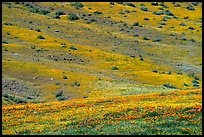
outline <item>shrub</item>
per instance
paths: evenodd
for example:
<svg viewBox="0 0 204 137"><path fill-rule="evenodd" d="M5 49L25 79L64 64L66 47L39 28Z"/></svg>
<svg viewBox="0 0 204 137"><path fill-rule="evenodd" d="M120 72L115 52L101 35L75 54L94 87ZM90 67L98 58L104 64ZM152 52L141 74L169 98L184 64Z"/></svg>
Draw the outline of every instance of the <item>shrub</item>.
<svg viewBox="0 0 204 137"><path fill-rule="evenodd" d="M36 37L39 39L46 39L42 36L40 35Z"/></svg>
<svg viewBox="0 0 204 137"><path fill-rule="evenodd" d="M13 24L9 22L5 22L4 25L9 25L7 26L12 25L13 25Z"/></svg>
<svg viewBox="0 0 204 137"><path fill-rule="evenodd" d="M174 7L180 7L180 4L175 4Z"/></svg>
<svg viewBox="0 0 204 137"><path fill-rule="evenodd" d="M2 93L2 95L3 97L8 98L10 96L6 93Z"/></svg>
<svg viewBox="0 0 204 137"><path fill-rule="evenodd" d="M189 42L197 42L193 39L190 39Z"/></svg>
<svg viewBox="0 0 204 137"><path fill-rule="evenodd" d="M64 91L58 91L60 92L56 92L55 96L58 97L62 96L63 92Z"/></svg>
<svg viewBox="0 0 204 137"><path fill-rule="evenodd" d="M187 28L193 30L195 29L191 26L190 26Z"/></svg>
<svg viewBox="0 0 204 137"><path fill-rule="evenodd" d="M166 19L171 19L171 17L167 16L163 16L164 21Z"/></svg>
<svg viewBox="0 0 204 137"><path fill-rule="evenodd" d="M52 18L59 19L60 19L60 16L58 15L53 15Z"/></svg>
<svg viewBox="0 0 204 137"><path fill-rule="evenodd" d="M133 7L137 7L132 3L128 3L130 2L126 3L126 5Z"/></svg>
<svg viewBox="0 0 204 137"><path fill-rule="evenodd" d="M32 8L28 11L35 13L46 15L47 14L51 12L47 9L43 9L39 7L34 7Z"/></svg>
<svg viewBox="0 0 204 137"><path fill-rule="evenodd" d="M164 83L162 86L169 88L171 88L175 89L177 88L173 85L168 84L170 83Z"/></svg>
<svg viewBox="0 0 204 137"><path fill-rule="evenodd" d="M148 8L144 7L140 7L140 10L144 11L148 11Z"/></svg>
<svg viewBox="0 0 204 137"><path fill-rule="evenodd" d="M199 77L195 76L194 77L195 80L199 80Z"/></svg>
<svg viewBox="0 0 204 137"><path fill-rule="evenodd" d="M163 12L153 11L152 13L156 15L158 15L165 14Z"/></svg>
<svg viewBox="0 0 204 137"><path fill-rule="evenodd" d="M120 69L116 66L112 66L111 70L118 70Z"/></svg>
<svg viewBox="0 0 204 137"><path fill-rule="evenodd" d="M132 26L139 26L139 23L138 22L134 22Z"/></svg>
<svg viewBox="0 0 204 137"><path fill-rule="evenodd" d="M159 70L154 69L151 71L157 73L158 71Z"/></svg>
<svg viewBox="0 0 204 137"><path fill-rule="evenodd" d="M144 36L143 39L144 40L150 40L148 37Z"/></svg>
<svg viewBox="0 0 204 137"><path fill-rule="evenodd" d="M71 85L72 86L80 86L80 83L78 81L74 81Z"/></svg>
<svg viewBox="0 0 204 137"><path fill-rule="evenodd" d="M144 20L148 20L150 19L145 17Z"/></svg>
<svg viewBox="0 0 204 137"><path fill-rule="evenodd" d="M58 96L57 99L59 101L66 100L66 97L64 96Z"/></svg>
<svg viewBox="0 0 204 137"><path fill-rule="evenodd" d="M156 6L160 5L157 3L159 2L152 2L151 5Z"/></svg>
<svg viewBox="0 0 204 137"><path fill-rule="evenodd" d="M167 74L171 74L173 72L169 71L168 70Z"/></svg>
<svg viewBox="0 0 204 137"><path fill-rule="evenodd" d="M122 14L123 15L125 13L121 11L117 14Z"/></svg>
<svg viewBox="0 0 204 137"><path fill-rule="evenodd" d="M111 5L115 5L114 2L110 2Z"/></svg>
<svg viewBox="0 0 204 137"><path fill-rule="evenodd" d="M161 41L161 38L155 37L157 38L154 38L152 42L157 42Z"/></svg>
<svg viewBox="0 0 204 137"><path fill-rule="evenodd" d="M46 15L46 14L50 13L50 11L46 9L40 9L39 12L41 14Z"/></svg>
<svg viewBox="0 0 204 137"><path fill-rule="evenodd" d="M124 12L129 13L131 12L127 9L125 10L124 11Z"/></svg>
<svg viewBox="0 0 204 137"><path fill-rule="evenodd" d="M167 24L163 21L157 23L161 25L165 25Z"/></svg>
<svg viewBox="0 0 204 137"><path fill-rule="evenodd" d="M145 4L143 3L141 3L140 6L145 6Z"/></svg>
<svg viewBox="0 0 204 137"><path fill-rule="evenodd" d="M99 11L96 11L92 13L96 15L98 14L102 14L103 13Z"/></svg>
<svg viewBox="0 0 204 137"><path fill-rule="evenodd" d="M63 76L63 79L67 79L67 76Z"/></svg>
<svg viewBox="0 0 204 137"><path fill-rule="evenodd" d="M165 14L169 16L174 16L174 14L168 10L165 10L164 13Z"/></svg>
<svg viewBox="0 0 204 137"><path fill-rule="evenodd" d="M141 57L140 56L140 61L141 61L145 60Z"/></svg>
<svg viewBox="0 0 204 137"><path fill-rule="evenodd" d="M180 23L180 26L186 26L186 24L184 23Z"/></svg>
<svg viewBox="0 0 204 137"><path fill-rule="evenodd" d="M75 3L69 5L76 7L74 8L79 9L80 9L84 7L84 5L83 4L79 2L75 2Z"/></svg>
<svg viewBox="0 0 204 137"><path fill-rule="evenodd" d="M185 9L190 10L195 10L195 8L193 6L189 5L185 7L187 8Z"/></svg>
<svg viewBox="0 0 204 137"><path fill-rule="evenodd" d="M190 85L184 82L183 84L184 86L188 86Z"/></svg>
<svg viewBox="0 0 204 137"><path fill-rule="evenodd" d="M188 16L185 16L184 19L188 19Z"/></svg>
<svg viewBox="0 0 204 137"><path fill-rule="evenodd" d="M72 45L71 47L70 45L70 49L73 50L77 50L77 48L76 47Z"/></svg>
<svg viewBox="0 0 204 137"><path fill-rule="evenodd" d="M60 10L56 10L55 13L55 15L64 15L65 14L64 11Z"/></svg>
<svg viewBox="0 0 204 137"><path fill-rule="evenodd" d="M26 103L27 101L25 99L17 97L16 98L15 96L14 101L16 104L21 103Z"/></svg>
<svg viewBox="0 0 204 137"><path fill-rule="evenodd" d="M196 80L194 79L191 81L193 85L194 82L195 84L199 84L200 83Z"/></svg>
<svg viewBox="0 0 204 137"><path fill-rule="evenodd" d="M73 14L71 14L67 17L71 20L78 20L79 18L77 15L72 13Z"/></svg>

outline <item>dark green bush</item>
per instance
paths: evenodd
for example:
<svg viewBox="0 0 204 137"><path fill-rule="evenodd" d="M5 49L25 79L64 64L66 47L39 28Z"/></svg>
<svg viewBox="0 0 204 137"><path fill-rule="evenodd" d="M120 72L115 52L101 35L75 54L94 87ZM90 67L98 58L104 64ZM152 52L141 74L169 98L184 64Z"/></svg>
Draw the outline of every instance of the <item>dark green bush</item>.
<svg viewBox="0 0 204 137"><path fill-rule="evenodd" d="M129 13L131 12L127 9L125 10L124 11L124 12Z"/></svg>
<svg viewBox="0 0 204 137"><path fill-rule="evenodd" d="M4 25L13 25L13 24L9 22L5 22Z"/></svg>
<svg viewBox="0 0 204 137"><path fill-rule="evenodd" d="M191 81L193 85L194 82L195 84L199 84L200 83L196 80L194 79Z"/></svg>
<svg viewBox="0 0 204 137"><path fill-rule="evenodd" d="M148 11L148 8L144 7L140 7L140 10L144 11Z"/></svg>
<svg viewBox="0 0 204 137"><path fill-rule="evenodd" d="M60 16L58 15L53 15L52 18L59 19L60 19Z"/></svg>
<svg viewBox="0 0 204 137"><path fill-rule="evenodd" d="M156 6L160 5L157 3L159 2L152 2L151 5Z"/></svg>
<svg viewBox="0 0 204 137"><path fill-rule="evenodd" d="M167 74L171 74L173 72L169 71L168 70Z"/></svg>
<svg viewBox="0 0 204 137"><path fill-rule="evenodd" d="M145 17L144 20L148 20L150 19Z"/></svg>
<svg viewBox="0 0 204 137"><path fill-rule="evenodd" d="M143 39L144 40L150 40L148 37L144 36Z"/></svg>
<svg viewBox="0 0 204 137"><path fill-rule="evenodd" d="M171 17L167 16L163 16L162 20L163 19L166 20L167 19L171 19Z"/></svg>
<svg viewBox="0 0 204 137"><path fill-rule="evenodd" d="M26 103L27 101L25 99L17 97L16 98L15 96L14 101L16 104L21 103Z"/></svg>
<svg viewBox="0 0 204 137"><path fill-rule="evenodd" d="M194 77L195 80L199 80L199 77L195 76Z"/></svg>
<svg viewBox="0 0 204 137"><path fill-rule="evenodd" d="M167 10L165 10L164 13L165 14L169 16L174 16L174 15L171 11Z"/></svg>
<svg viewBox="0 0 204 137"><path fill-rule="evenodd" d="M126 4L127 6L136 7L133 3L131 3L127 2Z"/></svg>
<svg viewBox="0 0 204 137"><path fill-rule="evenodd" d="M180 4L175 4L174 7L180 7Z"/></svg>
<svg viewBox="0 0 204 137"><path fill-rule="evenodd" d="M83 4L79 2L75 2L75 3L69 5L76 7L74 8L79 9L80 9L84 7L84 5Z"/></svg>
<svg viewBox="0 0 204 137"><path fill-rule="evenodd" d="M134 22L132 26L139 26L139 22Z"/></svg>
<svg viewBox="0 0 204 137"><path fill-rule="evenodd" d="M151 71L157 73L158 71L159 70L154 69Z"/></svg>
<svg viewBox="0 0 204 137"><path fill-rule="evenodd" d="M72 15L71 13L68 17L68 19L73 20L78 20L79 18L77 15L72 13Z"/></svg>
<svg viewBox="0 0 204 137"><path fill-rule="evenodd" d="M140 6L145 6L145 4L143 3L141 3Z"/></svg>
<svg viewBox="0 0 204 137"><path fill-rule="evenodd" d="M71 85L72 86L80 86L80 83L78 81L74 81Z"/></svg>
<svg viewBox="0 0 204 137"><path fill-rule="evenodd" d="M76 47L72 45L71 47L70 45L70 49L73 50L77 50L77 48Z"/></svg>
<svg viewBox="0 0 204 137"><path fill-rule="evenodd" d="M193 73L186 74L190 77L194 77L195 73L192 72Z"/></svg>
<svg viewBox="0 0 204 137"><path fill-rule="evenodd" d="M175 89L177 88L173 85L168 84L170 83L164 83L162 86L169 88L171 88Z"/></svg>
<svg viewBox="0 0 204 137"><path fill-rule="evenodd" d="M193 30L195 29L191 26L190 26L187 28Z"/></svg>
<svg viewBox="0 0 204 137"><path fill-rule="evenodd" d="M114 2L110 2L111 5L115 5Z"/></svg>
<svg viewBox="0 0 204 137"><path fill-rule="evenodd" d="M188 86L190 85L184 82L183 84L184 86Z"/></svg>
<svg viewBox="0 0 204 137"><path fill-rule="evenodd" d="M67 98L64 96L58 96L57 99L59 101L65 100Z"/></svg>
<svg viewBox="0 0 204 137"><path fill-rule="evenodd" d="M34 7L32 8L28 11L35 13L41 14L45 15L50 13L51 12L47 9L43 9L39 7Z"/></svg>
<svg viewBox="0 0 204 137"><path fill-rule="evenodd" d="M156 15L160 15L165 14L163 12L155 11L151 12Z"/></svg>
<svg viewBox="0 0 204 137"><path fill-rule="evenodd" d="M117 14L122 14L123 15L125 13L121 11Z"/></svg>
<svg viewBox="0 0 204 137"><path fill-rule="evenodd" d="M165 25L167 24L163 21L157 23L161 25Z"/></svg>
<svg viewBox="0 0 204 137"><path fill-rule="evenodd" d="M120 69L116 66L112 66L111 70L118 70Z"/></svg>
<svg viewBox="0 0 204 137"><path fill-rule="evenodd" d="M157 42L161 41L161 38L155 37L157 38L154 38L152 42Z"/></svg>
<svg viewBox="0 0 204 137"><path fill-rule="evenodd" d="M10 96L6 93L2 93L2 95L3 97L8 98Z"/></svg>
<svg viewBox="0 0 204 137"><path fill-rule="evenodd" d="M64 15L65 14L64 11L60 10L56 10L55 13L55 15Z"/></svg>
<svg viewBox="0 0 204 137"><path fill-rule="evenodd" d="M40 35L36 37L39 39L46 39L42 36Z"/></svg>
<svg viewBox="0 0 204 137"><path fill-rule="evenodd" d="M180 26L186 26L186 24L184 23L180 23Z"/></svg>
<svg viewBox="0 0 204 137"><path fill-rule="evenodd" d="M63 92L64 91L58 91L60 92L56 92L55 95L57 97L58 97L62 96Z"/></svg>
<svg viewBox="0 0 204 137"><path fill-rule="evenodd" d="M190 10L195 10L195 8L193 6L189 5L185 7L187 8L185 9Z"/></svg>
<svg viewBox="0 0 204 137"><path fill-rule="evenodd" d="M99 11L95 11L94 13L93 11L93 14L98 15L98 14L102 14L103 13Z"/></svg>

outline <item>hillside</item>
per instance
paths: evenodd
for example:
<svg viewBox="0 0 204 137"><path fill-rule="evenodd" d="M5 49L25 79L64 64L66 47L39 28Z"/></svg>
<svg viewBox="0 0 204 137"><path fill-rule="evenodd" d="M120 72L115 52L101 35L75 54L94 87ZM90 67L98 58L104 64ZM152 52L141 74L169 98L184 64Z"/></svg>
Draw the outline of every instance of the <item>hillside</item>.
<svg viewBox="0 0 204 137"><path fill-rule="evenodd" d="M137 111L141 106L145 113L136 113L137 117L133 115L133 119L137 122L142 120L142 115L150 110L143 103L153 100L152 110L159 104L162 108L161 116L169 109L173 108L172 113L177 113L177 108L184 115L183 109L190 109L197 112L189 119L200 118L202 110L201 106L202 88L202 2L104 2L2 2L2 102L3 118L2 129L4 134L36 134L40 131L40 134L60 134L62 133L60 124L55 128L59 131L51 131L52 127L41 131L34 126L35 131L23 129L27 123L21 125L15 133L12 129L16 127L19 123L12 125L12 121L27 120L25 116L31 114L30 109L36 109L36 112L56 116L58 113L66 115L71 112L70 117L77 116L90 105L101 101L100 105L93 107L92 112L96 113L94 117L102 111L101 106L113 106L104 111L108 113L113 113L112 108L119 109L121 104L129 106L120 110L133 109ZM108 127L101 132L94 131L86 134L137 134L132 132L127 127L127 132L115 132L107 131ZM178 129L175 134L201 134L200 130L193 131L195 125L201 127L201 123L195 123L189 131L183 132ZM82 106L82 108L75 107L67 111L67 107L76 101ZM167 101L173 98L175 93L177 98L181 98L181 103L176 102L172 103ZM53 106L53 111L47 113L45 105ZM163 103L162 97L157 95L165 93L166 103ZM64 134L78 134L75 128L69 132ZM39 120L37 126L41 125L46 128L45 123ZM154 98L145 100L143 96L148 95ZM13 117L16 113L21 115L22 118ZM118 100L123 103L117 103L113 105L114 100ZM157 132L148 132L147 134L163 133L159 131ZM174 132L167 131L162 134L173 134ZM133 103L135 98L139 98L139 102ZM137 131L138 133L145 134L142 129ZM106 118L100 114L99 119ZM46 123L51 126L56 125L52 123ZM34 114L27 119L33 119ZM38 113L34 116L42 117ZM191 102L192 96L195 102ZM74 112L77 108L80 112ZM54 104L60 105L56 108ZM6 112L13 109L13 112ZM59 122L54 119L54 123ZM130 106L126 104L135 104ZM86 115L90 117L91 113ZM60 112L56 109L63 110Z"/></svg>

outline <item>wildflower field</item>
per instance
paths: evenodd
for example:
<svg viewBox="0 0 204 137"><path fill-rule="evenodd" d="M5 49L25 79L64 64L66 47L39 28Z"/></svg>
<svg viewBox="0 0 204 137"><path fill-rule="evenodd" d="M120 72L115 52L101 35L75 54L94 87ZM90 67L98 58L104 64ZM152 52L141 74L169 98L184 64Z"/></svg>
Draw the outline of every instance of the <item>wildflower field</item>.
<svg viewBox="0 0 204 137"><path fill-rule="evenodd" d="M202 135L202 2L2 2L2 135L9 135Z"/></svg>
<svg viewBox="0 0 204 137"><path fill-rule="evenodd" d="M43 134L49 135L54 134L67 134L71 135L80 134L92 134L116 135L120 134L149 135L153 135L157 134L168 135L174 134L175 135L191 134L202 135L202 89L191 89L189 90L178 90L170 92L156 92L152 93L122 96L118 96L107 98L73 99L73 100L49 102L36 104L32 104L6 105L2 107L2 134L26 134L28 135Z"/></svg>

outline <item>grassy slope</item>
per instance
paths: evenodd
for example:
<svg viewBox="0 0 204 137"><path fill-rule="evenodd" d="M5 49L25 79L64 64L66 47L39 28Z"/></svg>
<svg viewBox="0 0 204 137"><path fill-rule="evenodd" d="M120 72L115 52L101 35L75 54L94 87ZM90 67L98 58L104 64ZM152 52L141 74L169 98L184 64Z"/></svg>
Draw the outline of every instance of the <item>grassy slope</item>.
<svg viewBox="0 0 204 137"><path fill-rule="evenodd" d="M150 96L155 92L164 92L168 94L167 98L171 99L172 95L169 95L173 90L162 87L162 83L170 83L178 88L187 89L192 89L191 83L192 77L187 76L187 74L193 72L200 78L199 82L202 83L202 66L200 65L202 61L202 36L202 31L200 19L202 16L202 12L201 4L194 6L197 9L193 11L186 10L187 3L179 3L182 7L174 7L172 3L164 3L170 8L165 8L172 12L178 19L171 18L166 21L167 25L162 28L158 28L158 23L164 15L154 15L151 11L158 11L159 6L153 6L149 3L143 3L150 10L146 12L139 9L141 3L134 3L136 8L116 3L112 6L108 2L102 3L91 3L87 2L83 3L84 7L79 11L66 2L62 8L62 3L33 3L44 8L54 7L50 14L44 15L28 12L29 8L20 4L10 3L11 9L8 3L3 3L2 39L9 44L2 43L2 48L3 58L2 62L3 78L21 81L26 85L30 87L31 91L25 93L15 94L10 91L1 91L17 96L21 96L25 98L33 92L30 92L38 89L39 96L36 101L52 101L56 100L54 92L63 90L65 96L70 96L70 98L81 98L88 95L88 100L78 99L80 105L89 100L93 105L95 99L104 97L103 101L111 97L113 100L119 96L122 100L128 97L133 101L131 94L149 94ZM91 15L98 21L87 24L87 21L81 18L76 21L71 21L67 19L67 14L72 13L92 13L95 11L102 11L100 15ZM195 104L187 105L189 95L185 95L183 99L183 104L178 105L181 110L185 107L189 107L201 105L201 94L195 94L197 100ZM196 132L193 124L189 132L183 131L179 127L175 132L177 134L183 133L200 134L200 130ZM61 9L65 11L66 15L61 15L59 20L51 17L57 9ZM92 134L111 134L107 130L111 128L107 125L103 128L103 132L93 131ZM9 125L11 129L7 126L3 126L3 130L5 134L15 134L12 130L12 125ZM62 126L58 126L56 131L45 130L40 133L55 134L65 131L57 131ZM151 42L155 35L163 39L159 42ZM82 134L75 127L69 132L73 134ZM13 108L17 105L5 106L2 108L6 119L6 111L7 107ZM130 130L128 120L121 123L127 123L127 134L133 134ZM134 22L139 22L143 27L131 27ZM158 131L158 133L170 134L175 133L172 131L164 131L162 128L162 132ZM127 9L131 12L123 15L117 13ZM75 100L65 102L54 102L60 105L74 102ZM142 54L144 61L139 61L138 50ZM74 86L70 85L75 81L80 82L80 86ZM155 134L152 132L142 131L142 127L139 133ZM112 134L119 134L113 125ZM77 50L69 50L70 45L77 47ZM167 102L162 105L170 108L174 103L170 103L169 107ZM120 70L111 70L111 66L117 66ZM171 70L173 74L159 74L163 71L166 73ZM42 35L46 39L37 39L37 35ZM58 58L58 62L51 58L51 54ZM183 81L191 85L188 87L183 86ZM193 43L187 42L192 38L197 41ZM193 26L196 30L189 30L188 26ZM152 69L157 69L160 73L153 73ZM193 115L192 118L200 118L200 112L199 115ZM10 22L14 25L5 25L4 22ZM34 125L34 134L39 132ZM180 22L184 22L187 26L180 26ZM187 37L187 41L179 40L183 37ZM117 104L111 108L118 108L121 104ZM2 104L8 104L4 97ZM151 40L143 40L144 35ZM96 108L97 114L101 113L100 109ZM142 119L136 119L136 123L140 123ZM49 115L54 115L59 113L45 113ZM67 48L62 48L62 44L66 44ZM22 126L16 132L23 131ZM182 71L183 75L177 74L178 71ZM151 19L145 22L144 17ZM187 15L189 19L182 19ZM119 129L126 134L126 130ZM41 32L34 31L39 28ZM134 54L136 58L129 57ZM30 47L35 45L35 50ZM140 35L134 38L134 34ZM172 117L166 118L171 121ZM62 77L67 75L68 79ZM59 33L54 31L59 29ZM178 94L179 98L183 94ZM44 111L39 108L39 112ZM149 111L145 107L144 111ZM127 27L123 26L126 22ZM38 104L43 106L47 104ZM70 114L71 117L76 114ZM181 34L185 31L185 35ZM10 104L14 103L10 100ZM112 109L106 111L111 112ZM103 115L100 119L104 119ZM49 106L52 103L48 102ZM169 36L173 34L176 36ZM130 105L129 108L134 107ZM136 12L131 11L136 10ZM54 80L49 79L54 78Z"/></svg>
<svg viewBox="0 0 204 137"><path fill-rule="evenodd" d="M201 99L202 89L192 89L190 90L180 90L168 92L159 92L144 94L121 96L104 98L100 97L96 99L91 98L89 99L75 99L67 101L58 101L35 104L29 104L11 105L3 106L2 111L3 111L2 128L3 134L149 134L178 134L176 135L185 134L201 134L202 104Z"/></svg>

